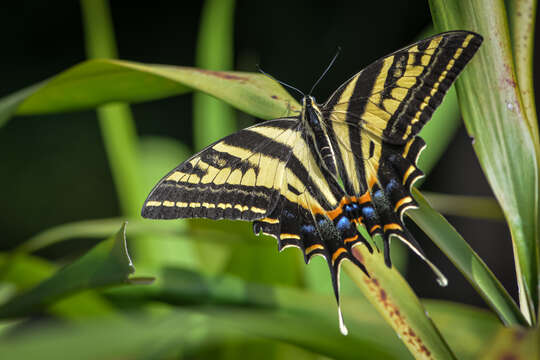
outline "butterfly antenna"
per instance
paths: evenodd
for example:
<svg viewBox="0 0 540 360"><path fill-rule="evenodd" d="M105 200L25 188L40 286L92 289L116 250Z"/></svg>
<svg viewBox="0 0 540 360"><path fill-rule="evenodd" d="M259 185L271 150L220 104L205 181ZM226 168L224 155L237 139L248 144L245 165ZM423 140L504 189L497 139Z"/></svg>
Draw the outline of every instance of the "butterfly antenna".
<svg viewBox="0 0 540 360"><path fill-rule="evenodd" d="M276 78L262 70L259 65L258 63L256 66L259 72L279 83L284 86L294 90L301 94L303 98L304 97L306 96L303 92L296 88L288 84L276 79Z"/></svg>
<svg viewBox="0 0 540 360"><path fill-rule="evenodd" d="M338 46L336 53L330 63L327 67L325 71L323 73L315 83L311 89L309 93L311 95L313 91L316 87L332 66L339 55L341 51L341 47Z"/></svg>

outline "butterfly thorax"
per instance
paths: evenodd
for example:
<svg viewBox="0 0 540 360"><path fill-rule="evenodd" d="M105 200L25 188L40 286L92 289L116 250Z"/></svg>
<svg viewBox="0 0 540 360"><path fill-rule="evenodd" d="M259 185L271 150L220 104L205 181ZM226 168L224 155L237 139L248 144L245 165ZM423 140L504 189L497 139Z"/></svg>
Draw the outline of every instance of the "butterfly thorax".
<svg viewBox="0 0 540 360"><path fill-rule="evenodd" d="M325 120L320 108L312 96L305 96L303 100L301 116L301 121L308 136L308 140L315 153L317 154L317 157L329 172L335 176L337 173L337 167L334 149L330 140Z"/></svg>

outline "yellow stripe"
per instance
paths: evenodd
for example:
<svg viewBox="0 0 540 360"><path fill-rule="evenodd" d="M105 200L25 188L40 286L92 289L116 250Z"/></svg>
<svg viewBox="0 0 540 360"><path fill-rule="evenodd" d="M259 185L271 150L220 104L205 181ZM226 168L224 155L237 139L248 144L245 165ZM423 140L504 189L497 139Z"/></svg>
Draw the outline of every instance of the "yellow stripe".
<svg viewBox="0 0 540 360"><path fill-rule="evenodd" d="M271 224L275 224L279 223L279 220L278 219L268 218L265 218L258 220L264 222Z"/></svg>
<svg viewBox="0 0 540 360"><path fill-rule="evenodd" d="M463 48L466 48L468 45L470 41L471 40L475 37L473 36L475 35L469 34L465 39L462 45Z"/></svg>
<svg viewBox="0 0 540 360"><path fill-rule="evenodd" d="M168 177L167 177L166 181L173 181L177 182L183 177L188 176L191 174L182 172L176 171L175 172Z"/></svg>
<svg viewBox="0 0 540 360"><path fill-rule="evenodd" d="M337 138L339 138L338 147L342 158L345 171L355 191L359 191L360 187L360 180L357 175L356 166L354 155L350 152L351 146L350 141L349 126L345 123L346 119L346 114L348 109L350 98L353 94L359 76L352 79L343 92L339 100L332 110L332 126Z"/></svg>
<svg viewBox="0 0 540 360"><path fill-rule="evenodd" d="M333 254L332 259L332 265L334 265L335 261L342 253L347 252L345 248L341 247L342 248L338 248Z"/></svg>
<svg viewBox="0 0 540 360"><path fill-rule="evenodd" d="M377 228L379 229L381 228L380 225L377 224L373 226L369 231L370 234L374 233Z"/></svg>
<svg viewBox="0 0 540 360"><path fill-rule="evenodd" d="M264 209L252 206L250 209L251 212L263 214L266 213L266 210Z"/></svg>
<svg viewBox="0 0 540 360"><path fill-rule="evenodd" d="M412 128L412 126L410 125L408 125L405 133L404 134L402 138L403 140L407 139L411 132Z"/></svg>
<svg viewBox="0 0 540 360"><path fill-rule="evenodd" d="M163 206L170 207L175 206L175 203L170 201L163 201Z"/></svg>
<svg viewBox="0 0 540 360"><path fill-rule="evenodd" d="M305 251L306 255L308 255L312 252L318 249L324 250L323 249L325 248L321 245L319 244L315 244L313 245L308 247Z"/></svg>
<svg viewBox="0 0 540 360"><path fill-rule="evenodd" d="M385 233L388 230L402 230L402 227L399 225L395 223L389 223L391 224L386 224L383 229Z"/></svg>
<svg viewBox="0 0 540 360"><path fill-rule="evenodd" d="M410 139L412 140L408 141L406 145L403 153L403 157L406 158L410 149L411 146L414 140L415 139Z"/></svg>
<svg viewBox="0 0 540 360"><path fill-rule="evenodd" d="M398 201L395 206L394 210L396 213L398 209L403 205L407 203L408 203L412 202L412 198L410 196L406 196Z"/></svg>
<svg viewBox="0 0 540 360"><path fill-rule="evenodd" d="M344 239L344 243L346 244L350 242L356 241L357 240L359 235L358 234L356 235L355 236Z"/></svg>
<svg viewBox="0 0 540 360"><path fill-rule="evenodd" d="M160 201L151 201L147 202L146 206L148 207L151 206L161 206L162 202Z"/></svg>
<svg viewBox="0 0 540 360"><path fill-rule="evenodd" d="M300 240L300 236L296 234L282 233L280 235L281 240L282 239L293 239Z"/></svg>
<svg viewBox="0 0 540 360"><path fill-rule="evenodd" d="M403 184L404 186L407 181L408 177L415 171L415 167L412 165L411 165L406 172L403 179Z"/></svg>
<svg viewBox="0 0 540 360"><path fill-rule="evenodd" d="M238 210L242 212L249 210L249 206L243 206L239 204L235 204L233 208Z"/></svg>

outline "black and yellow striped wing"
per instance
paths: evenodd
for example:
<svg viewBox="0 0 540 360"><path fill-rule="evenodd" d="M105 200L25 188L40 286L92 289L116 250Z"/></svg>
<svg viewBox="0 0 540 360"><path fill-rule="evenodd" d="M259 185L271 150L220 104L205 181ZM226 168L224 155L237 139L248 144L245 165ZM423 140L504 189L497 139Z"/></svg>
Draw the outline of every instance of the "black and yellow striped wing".
<svg viewBox="0 0 540 360"><path fill-rule="evenodd" d="M417 167L418 155L425 145L422 139L416 136L438 106L449 88L480 46L483 38L479 35L464 31L456 31L437 35L411 45L373 63L342 85L321 108L334 140L338 158L342 160L341 173L347 195L361 194L375 211L365 214L363 221L371 235L382 233L387 247L390 234L397 235L421 255L421 250L403 226L402 215L406 209L416 205L410 193L410 188L415 180L424 175ZM390 265L389 253L385 250L386 260Z"/></svg>
<svg viewBox="0 0 540 360"><path fill-rule="evenodd" d="M278 202L282 190L281 186L285 178L290 178L286 173L286 165L292 153L291 148L297 134L298 122L294 119L278 119L253 126L226 137L211 145L181 164L162 179L149 195L143 206L142 217L160 219L195 218L252 220L262 218L272 211Z"/></svg>

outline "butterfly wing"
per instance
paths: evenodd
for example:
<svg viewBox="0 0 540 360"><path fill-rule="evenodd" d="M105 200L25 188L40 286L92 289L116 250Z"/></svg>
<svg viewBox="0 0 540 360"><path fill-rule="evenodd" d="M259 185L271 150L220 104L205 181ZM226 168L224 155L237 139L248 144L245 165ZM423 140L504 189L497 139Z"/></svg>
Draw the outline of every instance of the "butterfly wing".
<svg viewBox="0 0 540 360"><path fill-rule="evenodd" d="M286 118L264 122L230 135L211 145L181 164L162 179L154 188L143 205L142 216L146 218L159 219L196 218L253 220L263 218L274 209L278 201L288 159L291 153L291 142L294 138L298 122L296 118Z"/></svg>
<svg viewBox="0 0 540 360"><path fill-rule="evenodd" d="M164 219L199 217L214 219L234 219L254 221L253 229L256 234L262 233L276 237L279 251L292 245L302 250L306 263L315 255L322 255L328 260L336 297L339 304L339 264L347 257L367 272L363 265L350 254L351 247L364 240L359 235L355 224L344 216L331 216L345 194L339 184L326 171L317 157L314 146L301 128L302 124L295 118L268 121L240 131L213 144L178 166L158 183L143 205L142 216L147 218Z"/></svg>
<svg viewBox="0 0 540 360"><path fill-rule="evenodd" d="M424 141L416 136L441 102L448 89L478 49L482 41L481 35L463 31L456 31L437 35L411 45L373 63L342 85L323 106L323 113L335 140L338 155L341 159L341 175L348 195L359 195L364 201L363 221L370 234L384 233L385 254L386 262L390 267L390 258L388 250L389 235L393 234L405 241L414 251L423 256L421 248L403 226L402 217L405 210L416 205L410 193L410 188L415 180L423 175L417 164L418 155L425 145Z"/></svg>

